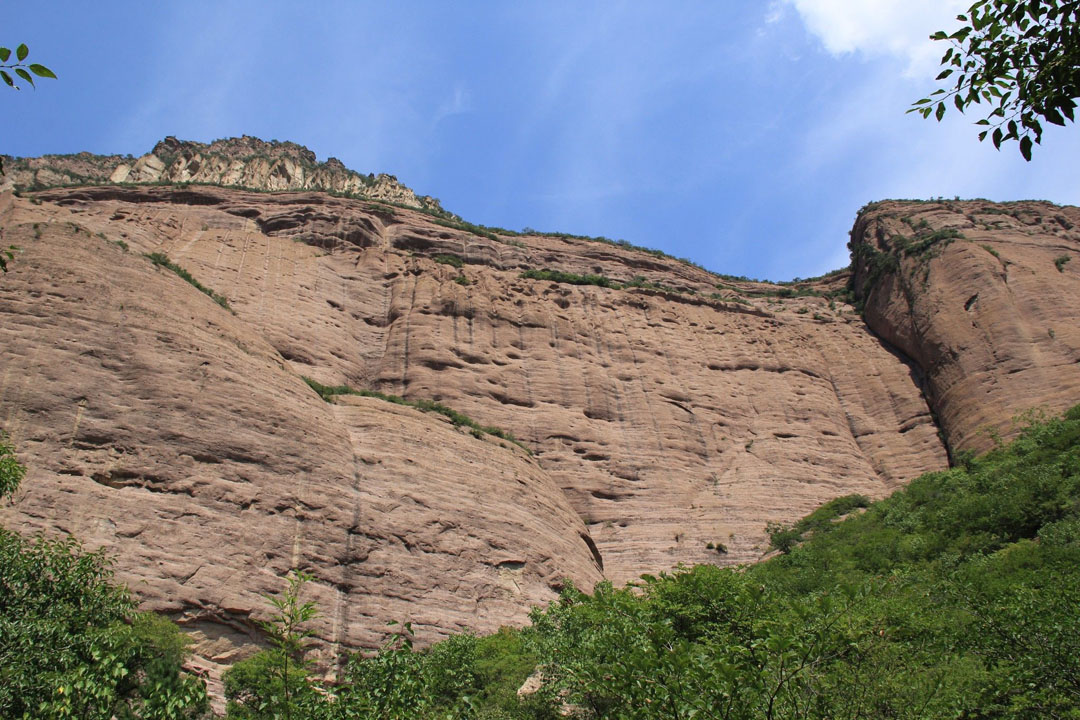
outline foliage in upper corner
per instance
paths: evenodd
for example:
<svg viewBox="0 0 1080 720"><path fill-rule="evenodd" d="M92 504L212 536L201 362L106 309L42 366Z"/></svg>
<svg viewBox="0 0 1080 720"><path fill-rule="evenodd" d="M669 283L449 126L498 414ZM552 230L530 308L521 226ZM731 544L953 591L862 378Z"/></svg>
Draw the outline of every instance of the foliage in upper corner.
<svg viewBox="0 0 1080 720"><path fill-rule="evenodd" d="M27 57L29 52L26 44L21 44L15 49L16 63L9 62L12 52L9 48L0 46L0 76L7 85L16 90L20 89L8 71L11 70L20 78L36 88L33 76L56 79L56 75L46 66L36 63L27 64L23 62ZM6 272L6 262L0 253L0 270ZM0 156L0 175L4 172L3 160Z"/></svg>
<svg viewBox="0 0 1080 720"><path fill-rule="evenodd" d="M56 75L44 65L36 63L24 63L29 51L25 44L21 44L15 49L16 63L9 62L12 52L8 47L0 47L0 76L7 85L17 90L20 89L8 71L12 70L18 77L35 87L33 76L56 79Z"/></svg>
<svg viewBox="0 0 1080 720"><path fill-rule="evenodd" d="M223 308L231 312L234 312L225 297L204 286L195 279L187 270L171 261L165 253L156 252L145 255L156 266L162 266L176 274L197 289L208 296L216 303Z"/></svg>
<svg viewBox="0 0 1080 720"><path fill-rule="evenodd" d="M1076 99L1080 97L1080 0L979 0L957 19L966 25L951 34L939 30L930 38L951 44L941 59L944 70L936 77L939 82L950 78L951 87L938 89L929 96L916 102L908 112L917 112L927 119L933 114L940 122L951 103L960 112L984 102L992 109L977 124L986 127L979 134L980 142L989 135L998 149L1003 141L1017 140L1024 159L1030 161L1033 144L1041 143L1043 130L1040 119L1060 126L1073 121Z"/></svg>

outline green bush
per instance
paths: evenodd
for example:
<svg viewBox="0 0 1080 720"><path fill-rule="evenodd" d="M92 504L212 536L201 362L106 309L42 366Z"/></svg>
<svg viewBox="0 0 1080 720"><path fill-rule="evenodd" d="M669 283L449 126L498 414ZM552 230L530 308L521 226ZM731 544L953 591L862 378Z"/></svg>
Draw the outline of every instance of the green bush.
<svg viewBox="0 0 1080 720"><path fill-rule="evenodd" d="M524 279L531 279L578 285L593 285L608 288L618 288L619 284L604 276L592 274L584 275L559 271L530 269L521 273L520 277Z"/></svg>
<svg viewBox="0 0 1080 720"><path fill-rule="evenodd" d="M208 706L204 683L181 669L188 645L176 626L165 619L136 612L136 604L125 588L114 583L109 559L101 552L85 552L75 540L28 539L0 528L0 718L170 719L203 717Z"/></svg>
<svg viewBox="0 0 1080 720"><path fill-rule="evenodd" d="M923 234L917 235L915 239L904 245L904 253L908 256L915 256L924 254L931 248L935 246L945 247L953 241L965 237L960 231L954 228L945 228Z"/></svg>
<svg viewBox="0 0 1080 720"><path fill-rule="evenodd" d="M1064 268L1065 264L1069 262L1071 258L1068 254L1064 254L1055 258L1054 262L1056 269L1060 272L1064 272Z"/></svg>
<svg viewBox="0 0 1080 720"><path fill-rule="evenodd" d="M9 439L5 432L0 431L0 503L6 498L12 497L19 487L26 471L16 458L14 448L10 443Z"/></svg>
<svg viewBox="0 0 1080 720"><path fill-rule="evenodd" d="M459 256L450 254L441 254L433 257L434 262L449 265L459 269L464 266L464 261Z"/></svg>

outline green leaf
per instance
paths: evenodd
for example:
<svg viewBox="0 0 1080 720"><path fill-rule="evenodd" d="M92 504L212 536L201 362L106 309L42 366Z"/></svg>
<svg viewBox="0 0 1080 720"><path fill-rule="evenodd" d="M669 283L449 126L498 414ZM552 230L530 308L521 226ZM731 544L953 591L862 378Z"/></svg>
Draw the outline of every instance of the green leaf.
<svg viewBox="0 0 1080 720"><path fill-rule="evenodd" d="M0 62L6 62L10 56L11 50L5 47L0 47Z"/></svg>
<svg viewBox="0 0 1080 720"><path fill-rule="evenodd" d="M56 75L51 70L45 66L40 64L35 63L29 65L29 70L39 77L43 77L56 79Z"/></svg>
<svg viewBox="0 0 1080 720"><path fill-rule="evenodd" d="M937 121L940 122L945 114L946 110L944 103L939 103L935 114Z"/></svg>
<svg viewBox="0 0 1080 720"><path fill-rule="evenodd" d="M28 47L24 44L20 44L16 50L16 55L19 62L21 62L27 57L28 53Z"/></svg>
<svg viewBox="0 0 1080 720"><path fill-rule="evenodd" d="M18 89L10 75L6 71L0 70L0 75L7 84L12 87Z"/></svg>
<svg viewBox="0 0 1080 720"><path fill-rule="evenodd" d="M32 77L25 69L21 68L16 68L15 71L20 77L30 83L31 86L34 86L34 82Z"/></svg>
<svg viewBox="0 0 1080 720"><path fill-rule="evenodd" d="M1020 140L1020 151L1025 160L1030 162L1032 149L1032 139L1028 136L1026 136Z"/></svg>
<svg viewBox="0 0 1080 720"><path fill-rule="evenodd" d="M993 133L992 138L993 143L996 149L1000 149L1000 145L1003 137L1003 133L1001 128L996 128Z"/></svg>
<svg viewBox="0 0 1080 720"><path fill-rule="evenodd" d="M953 69L950 68L943 71L934 79L939 81L944 79L953 73Z"/></svg>
<svg viewBox="0 0 1080 720"><path fill-rule="evenodd" d="M1052 108L1047 108L1043 114L1046 120L1051 123L1061 126L1065 125L1064 119L1056 109Z"/></svg>

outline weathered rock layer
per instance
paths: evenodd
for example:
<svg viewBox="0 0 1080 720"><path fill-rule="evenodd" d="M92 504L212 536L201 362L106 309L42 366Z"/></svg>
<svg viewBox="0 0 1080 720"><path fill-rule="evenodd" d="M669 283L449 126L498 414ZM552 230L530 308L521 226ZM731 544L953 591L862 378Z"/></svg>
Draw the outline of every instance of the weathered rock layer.
<svg viewBox="0 0 1080 720"><path fill-rule="evenodd" d="M868 284L867 250L856 256L855 289L866 294L869 326L832 292L844 288L845 274L809 284L803 297L775 285L725 281L689 264L607 243L552 236L505 236L440 225L418 211L310 192L265 194L219 187L102 187L51 189L27 198L4 197L3 242L21 248L0 284L0 417L30 471L17 503L0 514L6 526L69 533L115 554L119 572L152 607L172 614L200 636L204 656L221 663L260 639L252 620L267 614L261 594L277 591L290 567L315 573L314 596L324 612L316 627L327 659L343 647L375 646L389 620L411 620L424 641L467 627L482 631L523 620L529 605L551 599L566 577L586 588L604 576L620 583L683 563L752 561L764 553L764 523L793 520L834 496L857 492L879 498L910 478L947 465L934 414L958 447L978 447L976 428L1034 404L1056 409L1077 400L1077 265L1053 261L1077 245L1071 230L985 229L975 243L955 241L928 262L927 287L917 286L921 265L906 257ZM341 396L328 405L302 377L440 403L516 435L532 454L505 440L376 398ZM906 205L887 205L861 216L853 240L885 253ZM613 288L522 278L523 269L602 275L637 287ZM228 301L231 312L143 254L162 253ZM967 215L938 204L916 209L936 228ZM1039 206L1036 214L1080 221L1076 209Z"/></svg>
<svg viewBox="0 0 1080 720"><path fill-rule="evenodd" d="M1080 401L1080 227L1080 209L1041 202L992 203L984 201L934 203L890 202L877 204L859 216L852 234L855 253L855 290L866 303L866 320L875 331L914 360L927 379L928 395L951 449L981 451L1016 432L1015 416L1035 408L1057 413Z"/></svg>
<svg viewBox="0 0 1080 720"><path fill-rule="evenodd" d="M121 155L94 155L86 152L69 155L48 155L38 158L4 157L5 182L17 188L34 189L46 187L109 183L152 184L191 183L241 187L263 191L316 190L362 196L442 213L439 201L429 196L418 196L390 174L364 175L348 169L335 157L319 163L315 154L304 146L291 142L265 141L249 136L216 140L208 144L167 137L146 154L137 158Z"/></svg>

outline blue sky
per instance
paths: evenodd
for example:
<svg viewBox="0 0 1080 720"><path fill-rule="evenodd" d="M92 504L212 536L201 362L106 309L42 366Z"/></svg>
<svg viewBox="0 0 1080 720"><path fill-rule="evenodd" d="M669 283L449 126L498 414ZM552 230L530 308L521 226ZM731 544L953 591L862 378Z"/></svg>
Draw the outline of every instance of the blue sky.
<svg viewBox="0 0 1080 720"><path fill-rule="evenodd" d="M948 26L966 3L949 0L562 1L242 2L211 2L37 2L6 8L3 45L28 44L31 60L49 65L60 79L2 95L5 121L0 152L17 155L87 151L143 154L165 135L201 141L244 134L298 142L361 172L388 172L472 222L518 229L525 227L619 238L688 258L719 272L774 279L815 275L847 264L846 235L860 206L882 198L983 197L999 200L1038 198L1071 205L1080 202L1080 131L1051 127L1030 164L1011 146L1000 153L976 140L975 119L951 113L941 125L903 112L932 89L941 47L925 37Z"/></svg>

